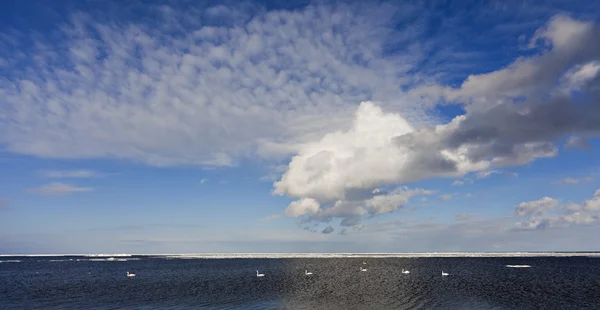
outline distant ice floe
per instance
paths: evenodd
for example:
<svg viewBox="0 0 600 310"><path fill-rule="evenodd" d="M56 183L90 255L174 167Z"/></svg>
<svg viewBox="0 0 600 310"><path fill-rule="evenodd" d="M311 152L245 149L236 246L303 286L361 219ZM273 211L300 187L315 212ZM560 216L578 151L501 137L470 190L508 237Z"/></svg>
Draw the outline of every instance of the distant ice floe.
<svg viewBox="0 0 600 310"><path fill-rule="evenodd" d="M67 260L84 261L120 261L139 260L139 257L130 257L134 255L139 256L172 259L218 259L241 258L271 258L275 259L280 258L417 258L454 257L458 258L467 257L600 257L600 252L430 252L426 253L420 252L414 252L410 253L201 253L179 254L31 254L25 255L9 254L0 254L0 257L86 257ZM15 260L0 261L1 262L20 262ZM66 260L57 259L52 261L68 261Z"/></svg>
<svg viewBox="0 0 600 310"><path fill-rule="evenodd" d="M126 257L130 257L133 255L129 254L85 254L87 255L82 255L80 256L90 257ZM80 255L73 255L75 256L79 256Z"/></svg>
<svg viewBox="0 0 600 310"><path fill-rule="evenodd" d="M506 265L506 267L513 268L529 268L532 266L528 265Z"/></svg>
<svg viewBox="0 0 600 310"><path fill-rule="evenodd" d="M135 254L0 254L0 257L107 257L105 258L112 257L130 257Z"/></svg>
<svg viewBox="0 0 600 310"><path fill-rule="evenodd" d="M21 262L21 260L0 260L0 263L17 263Z"/></svg>

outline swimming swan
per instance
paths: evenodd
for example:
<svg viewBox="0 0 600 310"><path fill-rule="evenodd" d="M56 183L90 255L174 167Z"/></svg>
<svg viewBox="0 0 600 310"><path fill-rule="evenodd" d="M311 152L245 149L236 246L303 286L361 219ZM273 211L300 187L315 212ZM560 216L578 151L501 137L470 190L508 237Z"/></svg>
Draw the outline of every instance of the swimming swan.
<svg viewBox="0 0 600 310"><path fill-rule="evenodd" d="M308 275L306 276L310 275L314 274L311 272L307 272L309 271L305 270L305 275Z"/></svg>
<svg viewBox="0 0 600 310"><path fill-rule="evenodd" d="M128 270L126 274L128 278L129 277L134 277L137 275L134 273L130 273Z"/></svg>
<svg viewBox="0 0 600 310"><path fill-rule="evenodd" d="M258 269L257 271L256 269L256 276L259 277L264 277L264 274L259 273Z"/></svg>
<svg viewBox="0 0 600 310"><path fill-rule="evenodd" d="M449 274L442 271L441 274L443 276L448 276Z"/></svg>
<svg viewBox="0 0 600 310"><path fill-rule="evenodd" d="M409 274L410 272L410 271L403 269L402 268L402 273L405 274Z"/></svg>

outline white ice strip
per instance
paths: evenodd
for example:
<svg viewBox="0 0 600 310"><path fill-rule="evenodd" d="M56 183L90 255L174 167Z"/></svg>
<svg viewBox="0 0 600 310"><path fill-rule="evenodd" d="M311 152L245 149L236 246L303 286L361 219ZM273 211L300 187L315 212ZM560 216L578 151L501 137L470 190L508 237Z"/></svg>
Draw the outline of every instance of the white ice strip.
<svg viewBox="0 0 600 310"><path fill-rule="evenodd" d="M600 257L600 253L568 253L546 252L511 252L489 253L474 252L470 253L460 252L454 252L452 253L263 253L209 254L178 254L154 255L152 256L165 257L171 259L191 259L195 258L208 259L247 258L393 258L395 257L402 258L453 257L545 257L572 257L576 256L591 257Z"/></svg>
<svg viewBox="0 0 600 310"><path fill-rule="evenodd" d="M189 258L213 258L217 259L224 258L375 258L398 257L418 258L421 257L600 257L600 252L415 252L411 253L201 253L179 254L79 254L0 254L0 257L55 257L70 256L93 257L106 260L112 257L129 257L135 255L150 257L178 258L182 259ZM134 260L139 258L125 258L128 260Z"/></svg>

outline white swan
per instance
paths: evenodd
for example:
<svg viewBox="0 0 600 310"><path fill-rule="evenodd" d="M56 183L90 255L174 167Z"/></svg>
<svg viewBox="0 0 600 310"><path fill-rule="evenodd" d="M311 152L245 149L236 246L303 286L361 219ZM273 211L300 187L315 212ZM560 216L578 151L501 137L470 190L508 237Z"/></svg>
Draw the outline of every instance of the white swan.
<svg viewBox="0 0 600 310"><path fill-rule="evenodd" d="M311 272L307 272L309 271L305 270L305 275L308 275L306 276L310 275L314 274Z"/></svg>
<svg viewBox="0 0 600 310"><path fill-rule="evenodd" d="M363 264L365 264L367 263L363 261Z"/></svg>
<svg viewBox="0 0 600 310"><path fill-rule="evenodd" d="M361 271L366 272L367 270L365 267L364 269L361 265L360 270Z"/></svg>
<svg viewBox="0 0 600 310"><path fill-rule="evenodd" d="M402 273L404 274L408 274L411 272L408 270L402 269Z"/></svg>
<svg viewBox="0 0 600 310"><path fill-rule="evenodd" d="M441 274L443 276L448 276L449 274L442 271Z"/></svg>
<svg viewBox="0 0 600 310"><path fill-rule="evenodd" d="M256 269L256 276L259 277L264 277L264 274L259 273L258 269L257 271Z"/></svg>
<svg viewBox="0 0 600 310"><path fill-rule="evenodd" d="M134 273L130 273L128 270L126 274L128 278L129 277L134 277L137 275Z"/></svg>

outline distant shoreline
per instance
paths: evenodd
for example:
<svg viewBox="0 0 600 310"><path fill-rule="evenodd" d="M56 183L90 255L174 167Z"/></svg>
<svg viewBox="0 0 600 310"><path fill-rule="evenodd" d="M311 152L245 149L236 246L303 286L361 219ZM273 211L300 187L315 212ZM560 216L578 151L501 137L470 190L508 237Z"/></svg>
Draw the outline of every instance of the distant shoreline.
<svg viewBox="0 0 600 310"><path fill-rule="evenodd" d="M421 257L425 258L430 257L545 257L600 257L600 252L585 252L580 252L425 252L403 253L199 253L177 254L0 254L0 257L59 257L70 256L93 257L129 257L134 256L157 257L161 257L185 259L203 258L207 259L244 258L367 258L404 257Z"/></svg>

